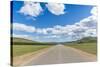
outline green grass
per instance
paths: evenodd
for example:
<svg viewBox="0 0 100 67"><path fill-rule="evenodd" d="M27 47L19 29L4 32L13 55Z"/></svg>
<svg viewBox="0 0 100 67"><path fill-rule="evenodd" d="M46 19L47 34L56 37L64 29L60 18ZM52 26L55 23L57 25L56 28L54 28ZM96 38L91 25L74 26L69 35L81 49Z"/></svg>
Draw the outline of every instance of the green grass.
<svg viewBox="0 0 100 67"><path fill-rule="evenodd" d="M76 48L89 53L97 55L97 43L82 43L78 44L71 44L66 46L68 46Z"/></svg>
<svg viewBox="0 0 100 67"><path fill-rule="evenodd" d="M50 47L50 45L14 45L12 46L13 48L13 57L23 55L28 53L37 51L38 50Z"/></svg>

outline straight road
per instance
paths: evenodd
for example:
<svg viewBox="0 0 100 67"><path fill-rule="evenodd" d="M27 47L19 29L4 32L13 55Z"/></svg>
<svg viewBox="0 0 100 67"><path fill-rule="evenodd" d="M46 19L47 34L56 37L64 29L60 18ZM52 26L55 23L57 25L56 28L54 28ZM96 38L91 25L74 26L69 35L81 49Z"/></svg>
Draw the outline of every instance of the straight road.
<svg viewBox="0 0 100 67"><path fill-rule="evenodd" d="M89 55L88 54L81 51L77 50L73 48L67 47L63 45L58 45L54 46L50 48L42 54L39 56L35 58L33 56L33 59L27 64L25 65L38 65L51 64L67 63L71 63L84 62L96 61L96 57L94 58L93 56Z"/></svg>

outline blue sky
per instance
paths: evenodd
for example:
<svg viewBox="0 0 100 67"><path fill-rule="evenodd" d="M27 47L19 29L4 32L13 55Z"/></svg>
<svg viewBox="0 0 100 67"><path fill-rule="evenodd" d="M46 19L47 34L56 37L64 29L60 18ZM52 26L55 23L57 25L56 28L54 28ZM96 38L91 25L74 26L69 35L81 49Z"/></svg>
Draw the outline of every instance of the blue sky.
<svg viewBox="0 0 100 67"><path fill-rule="evenodd" d="M92 16L91 10L92 10L94 6L84 5L67 4L58 4L54 3L48 4L50 3L37 3L29 2L17 1L13 1L11 5L13 5L12 8L12 15L13 33L14 36L23 37L34 40L39 41L51 42L54 41L59 42L70 41L74 40L72 38L73 33L71 36L67 34L72 33L74 32L71 29L70 31L72 32L62 33L59 32L65 31L71 28L74 28L75 23L81 24L81 20L87 19L87 18ZM63 29L64 29L67 28L66 30L62 30ZM27 30L28 28L29 30L29 31ZM86 32L85 30L84 34ZM69 28L68 26L69 25ZM82 29L83 31L83 28ZM83 35L83 32L82 33ZM24 35L26 36L23 36Z"/></svg>

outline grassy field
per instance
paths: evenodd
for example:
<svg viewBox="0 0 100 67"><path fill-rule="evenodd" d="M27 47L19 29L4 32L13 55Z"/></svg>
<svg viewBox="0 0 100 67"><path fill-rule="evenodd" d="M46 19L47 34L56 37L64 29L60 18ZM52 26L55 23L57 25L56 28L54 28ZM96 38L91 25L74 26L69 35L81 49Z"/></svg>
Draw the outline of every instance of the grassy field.
<svg viewBox="0 0 100 67"><path fill-rule="evenodd" d="M38 50L50 47L50 45L14 45L12 46L13 48L13 57L23 55L28 53L37 51Z"/></svg>
<svg viewBox="0 0 100 67"><path fill-rule="evenodd" d="M89 53L94 54L96 55L97 53L97 43L93 42L95 43L86 43L74 44L66 45L68 46L76 48Z"/></svg>

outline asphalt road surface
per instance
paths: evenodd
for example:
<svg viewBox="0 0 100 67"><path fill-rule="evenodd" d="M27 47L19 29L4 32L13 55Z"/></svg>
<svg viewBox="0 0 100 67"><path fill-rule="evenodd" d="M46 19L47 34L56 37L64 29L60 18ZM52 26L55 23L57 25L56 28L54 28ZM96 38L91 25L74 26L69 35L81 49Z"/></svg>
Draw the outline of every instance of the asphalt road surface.
<svg viewBox="0 0 100 67"><path fill-rule="evenodd" d="M96 61L96 58L93 58L93 57L86 54L83 53L85 52L81 52L73 49L69 47L67 47L63 45L57 45L55 46L54 46L50 48L41 55L36 58L35 58L32 60L27 64L25 65L38 65L51 64L56 64L67 63L71 63L84 62Z"/></svg>

